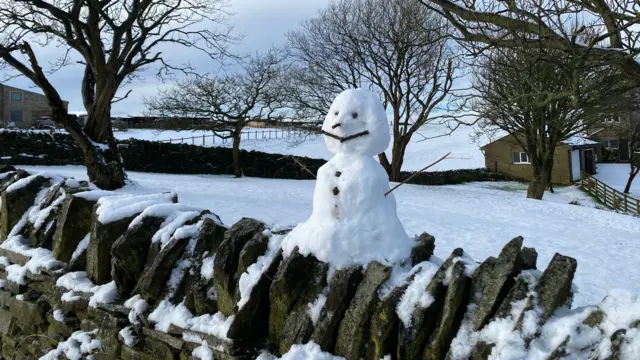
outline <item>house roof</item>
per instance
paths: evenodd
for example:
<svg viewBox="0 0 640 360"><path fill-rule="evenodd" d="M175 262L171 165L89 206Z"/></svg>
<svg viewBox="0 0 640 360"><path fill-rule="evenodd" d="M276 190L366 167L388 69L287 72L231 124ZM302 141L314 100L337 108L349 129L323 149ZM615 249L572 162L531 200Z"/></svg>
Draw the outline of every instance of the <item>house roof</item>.
<svg viewBox="0 0 640 360"><path fill-rule="evenodd" d="M582 136L575 135L571 137L560 142L569 146L573 146L596 145L600 143L594 141ZM481 147L483 149L491 144L501 141L506 138L513 136L510 134L508 134Z"/></svg>
<svg viewBox="0 0 640 360"><path fill-rule="evenodd" d="M599 143L584 137L575 135L561 142L568 145L576 146L587 145L594 145Z"/></svg>

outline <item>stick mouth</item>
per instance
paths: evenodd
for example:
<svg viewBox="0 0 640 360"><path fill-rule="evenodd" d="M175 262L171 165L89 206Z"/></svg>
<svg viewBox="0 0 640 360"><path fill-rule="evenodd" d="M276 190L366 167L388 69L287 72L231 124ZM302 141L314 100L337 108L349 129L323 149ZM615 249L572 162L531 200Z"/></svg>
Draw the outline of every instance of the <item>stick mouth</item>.
<svg viewBox="0 0 640 360"><path fill-rule="evenodd" d="M367 130L357 133L356 134L344 137L340 137L340 136L322 130L322 134L323 134L330 137L340 141L340 143L343 143L350 140L370 134L368 130Z"/></svg>

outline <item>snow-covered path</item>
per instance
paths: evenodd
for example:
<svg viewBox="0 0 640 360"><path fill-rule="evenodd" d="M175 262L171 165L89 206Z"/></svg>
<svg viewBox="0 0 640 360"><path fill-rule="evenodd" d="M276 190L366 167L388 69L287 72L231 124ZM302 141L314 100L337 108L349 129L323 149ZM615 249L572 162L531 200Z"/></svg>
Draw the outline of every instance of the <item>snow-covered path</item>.
<svg viewBox="0 0 640 360"><path fill-rule="evenodd" d="M640 256L640 219L607 211L550 201L527 200L520 194L508 195L483 190L473 185L437 187L406 185L395 191L399 216L410 235L428 232L436 237L436 255L442 258L447 257L454 248L461 247L477 260L482 260L489 256L496 256L507 241L521 234L525 238L525 246L535 247L539 254L538 265L544 269L556 251L578 259L578 269L575 280L579 291L575 298L574 307L599 302L611 288L622 288L640 293L640 268L637 264ZM251 178L234 179L224 176L171 175L128 172L134 184L118 191L130 193L147 193L163 191L176 191L181 203L208 208L220 216L225 223L231 224L243 217L253 217L271 224L291 226L305 220L311 213L314 181L304 181ZM23 167L29 171L46 171L86 179L85 168L76 166L63 167Z"/></svg>

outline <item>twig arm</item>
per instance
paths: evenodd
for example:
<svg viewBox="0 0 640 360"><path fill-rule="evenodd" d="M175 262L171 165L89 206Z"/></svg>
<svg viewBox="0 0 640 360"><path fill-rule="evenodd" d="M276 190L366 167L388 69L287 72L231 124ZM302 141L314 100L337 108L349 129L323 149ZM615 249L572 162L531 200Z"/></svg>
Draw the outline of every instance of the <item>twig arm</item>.
<svg viewBox="0 0 640 360"><path fill-rule="evenodd" d="M386 196L399 187L410 181L412 179L419 174L425 171L433 166L437 164L446 158L452 153L450 152L445 155L436 161L428 165L420 170L416 172L412 175L386 192L385 195Z"/></svg>

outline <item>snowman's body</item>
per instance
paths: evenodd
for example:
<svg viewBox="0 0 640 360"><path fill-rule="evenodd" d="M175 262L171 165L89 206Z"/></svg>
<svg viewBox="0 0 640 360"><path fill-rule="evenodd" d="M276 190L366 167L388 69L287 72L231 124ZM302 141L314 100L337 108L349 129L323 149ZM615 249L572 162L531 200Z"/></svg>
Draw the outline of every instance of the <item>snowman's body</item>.
<svg viewBox="0 0 640 360"><path fill-rule="evenodd" d="M311 217L292 231L283 242L282 248L289 254L296 246L303 255L312 254L319 259L340 268L355 264L363 264L375 260L385 263L393 263L406 259L409 255L412 244L396 214L396 203L392 194L384 195L389 189L388 176L380 164L373 159L374 155L385 150L389 142L389 131L384 110L375 94L362 90L348 90L337 97L323 125L327 147L336 155L318 170Z"/></svg>

